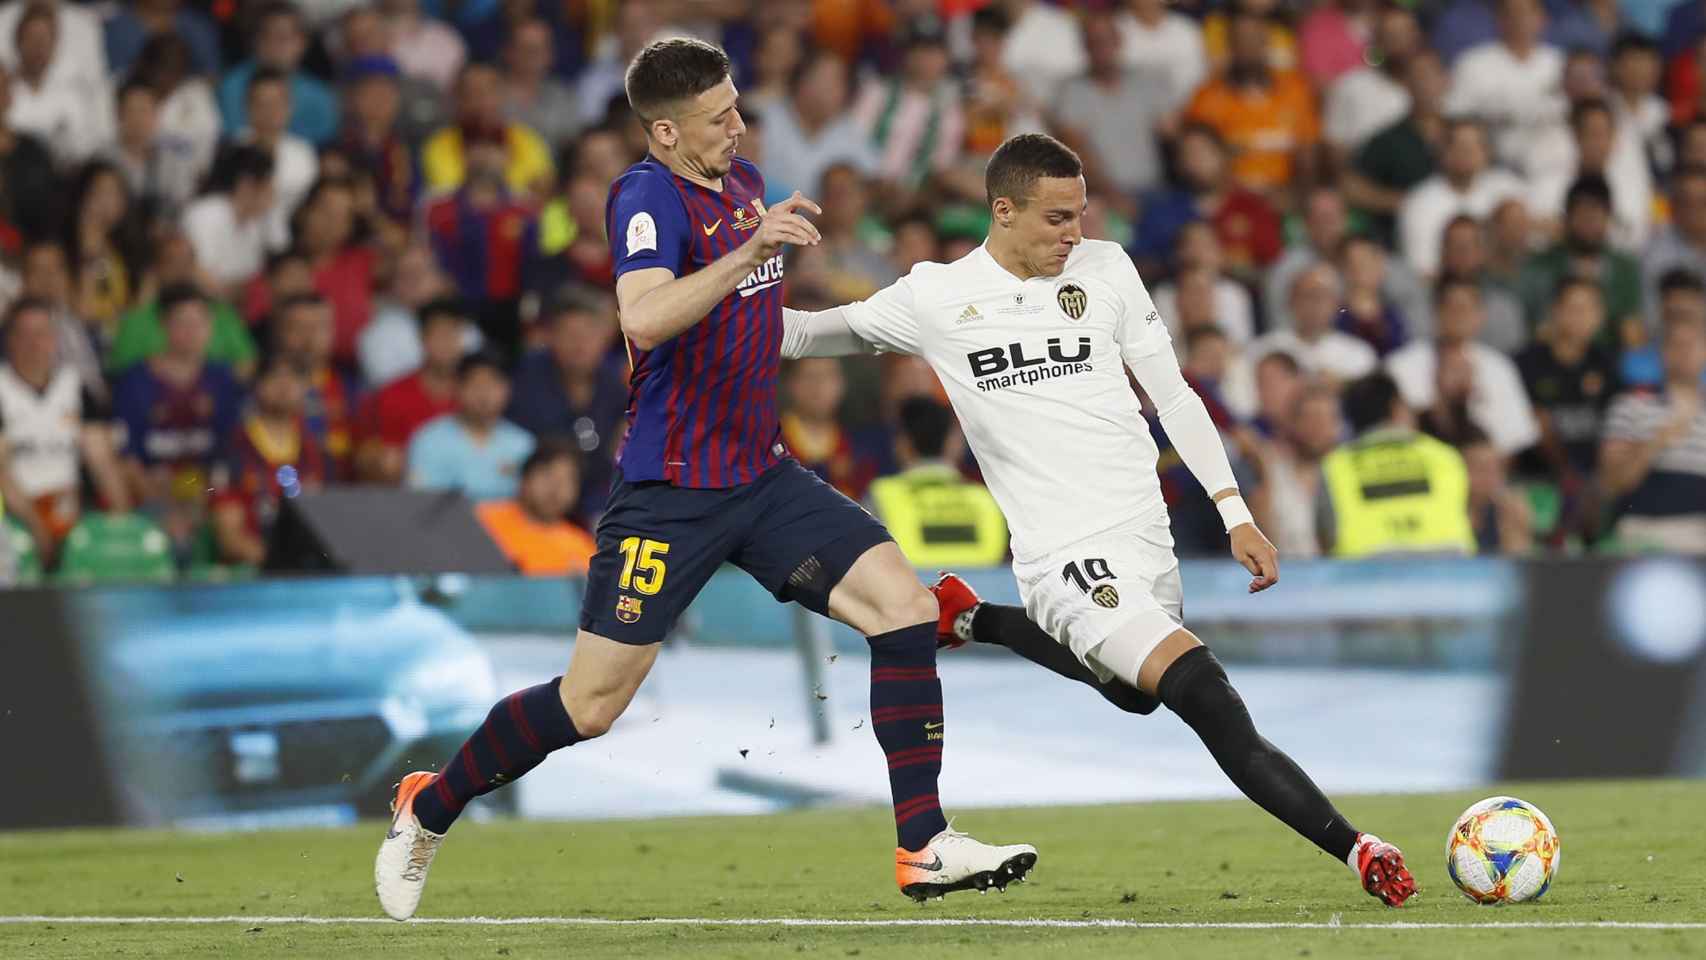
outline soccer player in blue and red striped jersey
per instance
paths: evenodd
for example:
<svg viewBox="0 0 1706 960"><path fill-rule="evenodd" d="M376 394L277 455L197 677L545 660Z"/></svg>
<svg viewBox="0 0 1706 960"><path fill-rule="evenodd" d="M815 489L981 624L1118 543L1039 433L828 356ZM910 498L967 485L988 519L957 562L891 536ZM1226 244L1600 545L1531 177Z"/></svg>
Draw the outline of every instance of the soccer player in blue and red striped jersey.
<svg viewBox="0 0 1706 960"><path fill-rule="evenodd" d="M781 293L784 245L816 244L820 235L801 211L821 212L798 192L767 211L761 172L736 153L744 128L725 52L699 40L678 38L653 42L636 55L626 76L627 98L647 129L649 155L620 176L610 189L605 219L614 254L620 317L632 364L627 432L607 509L599 525L574 651L565 675L507 697L438 773L412 772L398 785L393 823L376 860L376 887L385 912L398 920L413 915L442 837L467 802L528 772L550 752L605 733L624 710L655 661L660 641L721 563L740 566L778 597L843 621L867 636L870 647L872 726L887 757L897 836L896 879L902 892L917 899L1021 880L1037 859L1031 845L991 846L948 828L937 795L945 722L935 659L938 606L880 523L791 458L781 440L775 396L783 328Z"/></svg>

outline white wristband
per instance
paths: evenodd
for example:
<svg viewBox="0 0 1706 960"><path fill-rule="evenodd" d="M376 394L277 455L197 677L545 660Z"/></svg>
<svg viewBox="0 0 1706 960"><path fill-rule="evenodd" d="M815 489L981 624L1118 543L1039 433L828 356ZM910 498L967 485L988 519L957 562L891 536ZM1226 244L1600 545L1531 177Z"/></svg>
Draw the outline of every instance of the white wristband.
<svg viewBox="0 0 1706 960"><path fill-rule="evenodd" d="M1215 502L1223 521L1224 529L1228 532L1241 524L1253 523L1253 517L1243 498L1238 493Z"/></svg>

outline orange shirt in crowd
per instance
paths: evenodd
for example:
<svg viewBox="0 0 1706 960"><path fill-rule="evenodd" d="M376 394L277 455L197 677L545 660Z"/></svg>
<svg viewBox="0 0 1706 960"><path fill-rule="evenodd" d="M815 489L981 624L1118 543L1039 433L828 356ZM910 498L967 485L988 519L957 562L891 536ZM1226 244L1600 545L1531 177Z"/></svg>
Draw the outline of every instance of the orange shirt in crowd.
<svg viewBox="0 0 1706 960"><path fill-rule="evenodd" d="M1285 186L1291 179L1294 150L1317 143L1321 132L1312 92L1303 77L1295 71L1272 72L1270 85L1264 90L1235 87L1222 76L1199 89L1187 107L1186 120L1205 124L1217 130L1233 152L1233 174L1244 185L1263 191Z"/></svg>
<svg viewBox="0 0 1706 960"><path fill-rule="evenodd" d="M488 533L508 558L525 574L531 576L554 576L585 575L596 548L594 538L583 529L566 521L543 524L534 521L515 499L483 502L476 507L476 513Z"/></svg>

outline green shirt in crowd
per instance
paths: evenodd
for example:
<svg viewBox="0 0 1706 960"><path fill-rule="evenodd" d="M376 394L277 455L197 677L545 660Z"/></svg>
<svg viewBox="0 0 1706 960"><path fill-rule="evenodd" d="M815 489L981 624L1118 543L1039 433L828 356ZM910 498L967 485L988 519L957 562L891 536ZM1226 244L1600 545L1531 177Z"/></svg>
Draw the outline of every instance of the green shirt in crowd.
<svg viewBox="0 0 1706 960"><path fill-rule="evenodd" d="M109 372L117 373L165 350L166 338L156 302L151 302L132 309L121 317L118 331L107 357L106 365ZM211 301L212 331L208 349L208 360L226 365L234 369L242 369L253 363L257 355L256 345L237 312L228 304L221 301Z"/></svg>

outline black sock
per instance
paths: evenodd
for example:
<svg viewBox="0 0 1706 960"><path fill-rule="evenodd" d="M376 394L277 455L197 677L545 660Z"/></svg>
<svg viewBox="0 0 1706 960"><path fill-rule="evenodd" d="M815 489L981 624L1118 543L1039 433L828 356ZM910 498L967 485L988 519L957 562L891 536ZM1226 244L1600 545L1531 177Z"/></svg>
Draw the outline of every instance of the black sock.
<svg viewBox="0 0 1706 960"><path fill-rule="evenodd" d="M873 730L887 758L898 845L909 851L920 850L947 825L939 803L938 790L945 727L941 684L936 671L936 623L932 621L867 638L871 651L870 701Z"/></svg>
<svg viewBox="0 0 1706 960"><path fill-rule="evenodd" d="M1227 776L1251 800L1341 862L1345 862L1358 834L1293 760L1258 734L1242 699L1229 682L1221 665L1206 647L1196 647L1178 658L1163 674L1159 683L1159 698L1197 733Z"/></svg>
<svg viewBox="0 0 1706 960"><path fill-rule="evenodd" d="M496 704L483 723L444 766L433 782L415 796L413 811L423 827L434 833L445 833L469 800L517 779L538 765L551 752L573 744L581 739L559 696L560 676L544 684L518 691Z"/></svg>
<svg viewBox="0 0 1706 960"><path fill-rule="evenodd" d="M1109 702L1127 712L1148 715L1156 710L1160 701L1119 680L1102 681L1065 646L1039 627L1021 607L982 602L975 610L972 621L973 639L978 642L1004 646L1025 658L1067 678L1093 687Z"/></svg>

